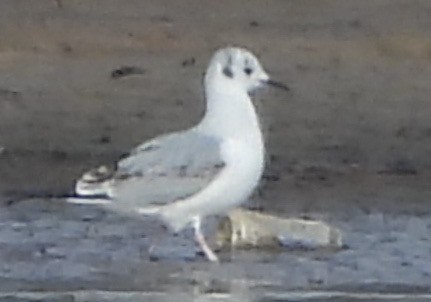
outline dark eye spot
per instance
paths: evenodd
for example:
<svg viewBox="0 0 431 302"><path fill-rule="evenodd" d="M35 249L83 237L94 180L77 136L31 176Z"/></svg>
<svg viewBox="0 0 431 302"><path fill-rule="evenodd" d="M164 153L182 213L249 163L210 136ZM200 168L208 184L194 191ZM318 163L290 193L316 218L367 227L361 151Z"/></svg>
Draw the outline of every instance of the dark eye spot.
<svg viewBox="0 0 431 302"><path fill-rule="evenodd" d="M233 73L230 67L227 66L223 68L223 73L226 77L231 78L233 78Z"/></svg>
<svg viewBox="0 0 431 302"><path fill-rule="evenodd" d="M244 70L244 73L248 75L249 76L253 73L253 69L248 67L247 66Z"/></svg>

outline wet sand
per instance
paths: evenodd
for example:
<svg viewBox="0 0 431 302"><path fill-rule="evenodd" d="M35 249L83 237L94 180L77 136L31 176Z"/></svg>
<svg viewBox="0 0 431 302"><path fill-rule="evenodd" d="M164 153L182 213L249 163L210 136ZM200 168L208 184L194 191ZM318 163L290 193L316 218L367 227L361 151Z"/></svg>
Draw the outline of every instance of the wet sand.
<svg viewBox="0 0 431 302"><path fill-rule="evenodd" d="M2 199L0 234L0 292L35 291L105 290L161 292L171 294L216 292L246 299L268 293L284 293L291 290L332 290L368 292L429 292L431 281L430 249L431 209L429 184L431 163L430 89L431 67L431 3L427 1L239 1L235 2L193 1L170 2L166 1L27 1L0 2L0 147L0 195ZM337 253L245 251L223 252L224 264L217 266L205 263L185 234L174 238L162 232L160 226L147 221L132 221L99 209L68 205L44 200L9 203L19 197L40 194L64 194L72 192L73 180L89 167L112 161L135 145L158 134L192 125L203 114L201 77L213 50L231 44L245 46L258 53L268 72L291 87L291 94L269 89L258 94L257 102L267 134L268 164L262 184L249 206L288 217L311 217L332 223L344 232L347 248ZM136 66L144 69L144 74L115 79L110 74L122 66ZM151 262L147 250L154 238L162 236L160 260Z"/></svg>

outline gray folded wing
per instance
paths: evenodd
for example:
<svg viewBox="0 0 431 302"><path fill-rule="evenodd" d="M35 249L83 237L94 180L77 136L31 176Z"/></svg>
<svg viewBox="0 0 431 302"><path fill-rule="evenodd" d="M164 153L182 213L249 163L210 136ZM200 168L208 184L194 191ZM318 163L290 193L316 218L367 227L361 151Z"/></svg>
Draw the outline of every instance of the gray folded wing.
<svg viewBox="0 0 431 302"><path fill-rule="evenodd" d="M128 157L123 159L118 163L117 170L109 182L108 190L110 197L114 199L113 207L126 212L147 206L164 205L187 197L195 194L204 188L218 174L225 164L221 156L219 139L192 131L169 134L152 140L136 148Z"/></svg>

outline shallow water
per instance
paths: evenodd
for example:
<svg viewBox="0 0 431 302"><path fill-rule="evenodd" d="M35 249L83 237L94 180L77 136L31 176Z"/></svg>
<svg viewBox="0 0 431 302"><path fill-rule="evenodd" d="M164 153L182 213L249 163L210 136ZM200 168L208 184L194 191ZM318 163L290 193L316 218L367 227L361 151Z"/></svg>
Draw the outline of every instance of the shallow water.
<svg viewBox="0 0 431 302"><path fill-rule="evenodd" d="M176 237L170 235L155 221L130 219L92 207L64 204L58 201L40 200L28 200L14 203L3 207L0 216L0 244L2 252L0 256L0 290L11 291L95 290L138 291L152 292L175 291L229 294L244 291L251 294L274 293L278 295L291 290L337 290L358 292L429 292L431 281L431 259L430 246L431 215L412 216L407 214L364 213L346 217L328 214L327 219L343 231L345 247L339 251L299 250L226 250L220 252L222 263L218 265L209 263L199 254L187 231ZM156 244L150 256L148 252L150 246Z"/></svg>

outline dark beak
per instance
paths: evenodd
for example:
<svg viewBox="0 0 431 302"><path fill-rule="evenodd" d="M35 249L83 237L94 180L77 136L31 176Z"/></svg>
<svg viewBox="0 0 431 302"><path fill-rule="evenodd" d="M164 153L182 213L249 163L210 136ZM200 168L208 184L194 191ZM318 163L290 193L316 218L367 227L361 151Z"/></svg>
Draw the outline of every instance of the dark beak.
<svg viewBox="0 0 431 302"><path fill-rule="evenodd" d="M285 91L290 91L290 88L286 85L280 82L274 81L270 79L269 79L264 82L265 84L266 82L266 84L276 88L281 89Z"/></svg>

